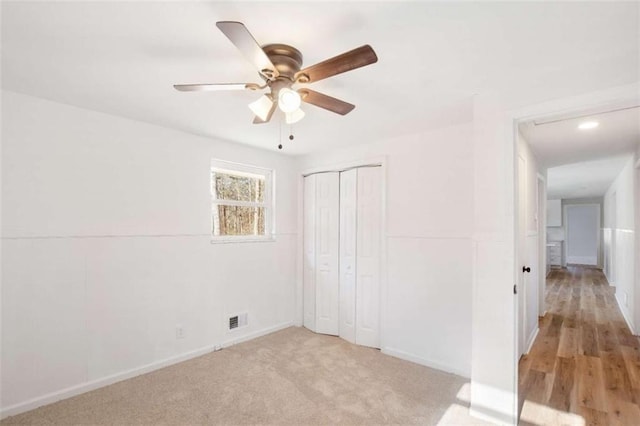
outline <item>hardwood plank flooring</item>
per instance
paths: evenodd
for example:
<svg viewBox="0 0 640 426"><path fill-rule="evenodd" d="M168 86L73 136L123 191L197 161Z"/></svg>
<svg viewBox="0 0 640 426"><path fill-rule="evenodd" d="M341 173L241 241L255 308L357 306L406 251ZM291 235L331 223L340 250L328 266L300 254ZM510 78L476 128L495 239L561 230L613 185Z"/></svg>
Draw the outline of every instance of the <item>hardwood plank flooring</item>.
<svg viewBox="0 0 640 426"><path fill-rule="evenodd" d="M520 425L640 425L640 338L632 335L624 320L615 299L615 288L609 285L601 270L587 267L572 266L562 269L554 269L547 278L545 297L547 312L539 321L540 330L529 354L522 357L519 366L519 392L521 411Z"/></svg>

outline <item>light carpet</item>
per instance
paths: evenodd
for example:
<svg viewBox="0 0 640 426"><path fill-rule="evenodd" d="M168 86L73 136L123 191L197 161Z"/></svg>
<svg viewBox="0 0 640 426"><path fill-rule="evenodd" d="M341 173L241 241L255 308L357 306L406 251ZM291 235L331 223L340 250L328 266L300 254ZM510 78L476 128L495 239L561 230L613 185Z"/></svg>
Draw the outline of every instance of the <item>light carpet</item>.
<svg viewBox="0 0 640 426"><path fill-rule="evenodd" d="M337 337L315 334L303 328L291 327L284 330L93 391L16 416L5 419L0 425L131 425L135 424L174 425L218 424L241 425L251 424L274 425L385 424L458 425L485 424L468 416L468 380L460 377L382 354L379 350L353 345Z"/></svg>

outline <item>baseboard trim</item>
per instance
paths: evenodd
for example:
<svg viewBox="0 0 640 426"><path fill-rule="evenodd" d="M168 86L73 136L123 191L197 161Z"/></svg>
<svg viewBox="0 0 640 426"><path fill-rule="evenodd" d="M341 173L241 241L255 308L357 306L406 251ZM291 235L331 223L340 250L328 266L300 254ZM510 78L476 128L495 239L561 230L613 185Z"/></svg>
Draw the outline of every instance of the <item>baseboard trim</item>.
<svg viewBox="0 0 640 426"><path fill-rule="evenodd" d="M506 425L517 425L518 410L517 405L517 394L513 391L497 388L492 385L487 385L472 381L471 384L471 400L469 410L470 415L474 417L489 421L491 424Z"/></svg>
<svg viewBox="0 0 640 426"><path fill-rule="evenodd" d="M492 424L501 425L512 425L514 424L513 420L502 414L497 414L489 410L474 408L469 408L469 413L472 417L488 422Z"/></svg>
<svg viewBox="0 0 640 426"><path fill-rule="evenodd" d="M470 373L444 364L423 358L422 357L389 347L381 348L381 353L391 356L435 369L454 374L466 378L470 378Z"/></svg>
<svg viewBox="0 0 640 426"><path fill-rule="evenodd" d="M634 328L631 321L629 320L628 315L623 308L621 302L618 297L618 293L615 294L615 299L618 305L618 307L629 329L633 335L636 335Z"/></svg>
<svg viewBox="0 0 640 426"><path fill-rule="evenodd" d="M567 256L566 261L567 264L584 265L593 266L597 266L597 255L596 257L590 256Z"/></svg>
<svg viewBox="0 0 640 426"><path fill-rule="evenodd" d="M539 332L539 327L536 327L529 337L526 347L527 348L525 354L527 354L530 352L533 345L536 339Z"/></svg>
<svg viewBox="0 0 640 426"><path fill-rule="evenodd" d="M235 338L225 340L222 344L222 348L226 348L240 343L270 334L295 325L293 321L286 322L281 323L274 326L259 330L252 333Z"/></svg>
<svg viewBox="0 0 640 426"><path fill-rule="evenodd" d="M53 392L16 404L7 407L0 410L0 419L19 414L75 396L125 380L158 370L223 348L272 333L291 326L294 322L286 322L239 337L234 339L230 339L220 344L211 345L158 361L139 367L66 388Z"/></svg>

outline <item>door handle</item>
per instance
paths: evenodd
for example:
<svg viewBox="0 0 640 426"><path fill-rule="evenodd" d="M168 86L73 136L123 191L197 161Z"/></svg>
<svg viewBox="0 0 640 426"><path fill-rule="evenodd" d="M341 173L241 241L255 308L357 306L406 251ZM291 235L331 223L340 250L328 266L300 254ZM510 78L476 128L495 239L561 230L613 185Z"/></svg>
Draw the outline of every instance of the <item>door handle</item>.
<svg viewBox="0 0 640 426"><path fill-rule="evenodd" d="M530 267L526 267L524 265L522 269L523 273L528 272L526 273L530 273L531 270Z"/></svg>

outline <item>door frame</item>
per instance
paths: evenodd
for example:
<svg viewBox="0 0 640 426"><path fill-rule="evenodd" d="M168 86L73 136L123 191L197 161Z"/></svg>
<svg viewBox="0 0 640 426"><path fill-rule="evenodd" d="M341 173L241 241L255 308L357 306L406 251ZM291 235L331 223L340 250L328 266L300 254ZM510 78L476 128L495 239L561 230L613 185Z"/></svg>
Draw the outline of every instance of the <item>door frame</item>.
<svg viewBox="0 0 640 426"><path fill-rule="evenodd" d="M386 346L385 329L387 310L388 280L387 271L387 167L388 161L386 156L379 156L344 162L334 163L303 169L297 173L298 188L297 192L298 198L297 206L298 210L297 219L297 241L296 245L297 253L294 322L295 326L302 326L304 317L304 244L304 177L313 174L327 172L340 172L360 167L379 166L381 170L382 187L381 204L380 269L380 307L379 311L380 325L380 350Z"/></svg>
<svg viewBox="0 0 640 426"><path fill-rule="evenodd" d="M539 173L537 175L537 213L538 247L538 267L539 271L538 282L538 316L543 317L546 313L545 295L547 270L546 229L546 196L547 192L546 183L546 177Z"/></svg>
<svg viewBox="0 0 640 426"><path fill-rule="evenodd" d="M517 294L518 316L516 317L517 325L517 345L518 357L524 356L527 352L526 318L527 314L527 277L523 270L527 263L528 256L526 251L527 239L529 232L527 228L528 202L527 183L528 185L528 163L527 158L524 153L518 152L516 171L517 175L517 185L515 185L517 193L516 208L516 222L520 223L520 221L524 215L524 226L520 226L516 229L517 233L516 238L518 249L516 253L516 270L521 272L517 276L516 286L517 290ZM524 194L519 193L522 186L524 189ZM521 161L523 164L523 171L520 168ZM524 248L524 254L519 250Z"/></svg>
<svg viewBox="0 0 640 426"><path fill-rule="evenodd" d="M570 115L596 109L604 110L629 106L637 106L640 102L640 84L636 83L609 89L532 105L522 108L505 111L505 122L507 130L507 146L511 151L511 155L507 155L505 171L516 183L518 178L518 158L520 154L518 144L518 127L520 123L551 116ZM507 199L511 206L514 218L513 224L511 245L513 249L514 273L513 282L517 284L517 274L521 272L518 266L520 259L518 246L519 218L517 213L519 192L518 185L513 185ZM510 344L511 348L504 348L504 350L511 350L514 357L515 374L511 381L515 394L512 400L515 423L519 421L519 373L518 328L516 323L513 339ZM516 322L520 314L519 309L518 297L513 297L512 308Z"/></svg>
<svg viewBox="0 0 640 426"><path fill-rule="evenodd" d="M634 276L636 289L640 288L640 261L638 258L638 253L640 250L640 149L637 153L637 160L634 166L634 192L633 190L635 212L634 223L636 232L635 235L635 251L634 264L635 272ZM640 291L636 291L634 295L635 311L633 320L634 329L637 333L640 328Z"/></svg>

